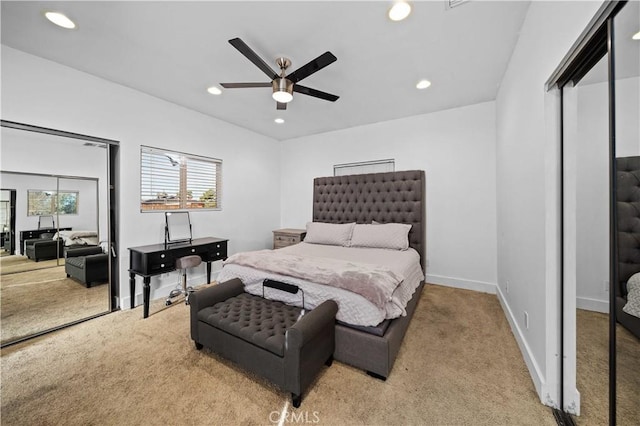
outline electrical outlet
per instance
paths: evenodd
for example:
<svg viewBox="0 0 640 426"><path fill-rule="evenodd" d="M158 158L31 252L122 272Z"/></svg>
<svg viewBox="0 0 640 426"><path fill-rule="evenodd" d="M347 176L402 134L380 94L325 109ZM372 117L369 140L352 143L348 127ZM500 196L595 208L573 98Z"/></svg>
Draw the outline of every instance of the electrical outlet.
<svg viewBox="0 0 640 426"><path fill-rule="evenodd" d="M528 329L529 329L529 319L528 312L526 311L524 311L524 320L525 328Z"/></svg>
<svg viewBox="0 0 640 426"><path fill-rule="evenodd" d="M602 283L604 283L604 290L605 292L609 292L609 281L606 280Z"/></svg>
<svg viewBox="0 0 640 426"><path fill-rule="evenodd" d="M509 293L509 281L507 280L505 284L505 290L508 295Z"/></svg>

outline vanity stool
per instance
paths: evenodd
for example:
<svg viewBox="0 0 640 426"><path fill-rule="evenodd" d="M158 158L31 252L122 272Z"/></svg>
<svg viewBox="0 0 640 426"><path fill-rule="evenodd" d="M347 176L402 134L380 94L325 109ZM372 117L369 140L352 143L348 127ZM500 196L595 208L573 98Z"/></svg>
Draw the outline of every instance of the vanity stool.
<svg viewBox="0 0 640 426"><path fill-rule="evenodd" d="M182 271L181 288L179 283L177 288L171 291L165 303L166 307L172 304L171 299L183 294L185 295L185 304L189 306L189 296L195 291L192 286L187 286L187 269L199 266L202 262L201 256L195 255L189 255L176 259L175 268Z"/></svg>
<svg viewBox="0 0 640 426"><path fill-rule="evenodd" d="M299 407L303 393L314 380L324 365L331 366L335 344L335 318L338 308L336 301L328 300L301 316L301 308L257 296L244 292L244 284L238 278L192 293L190 309L191 336L198 350L205 346L221 356L262 377L291 394L293 407Z"/></svg>

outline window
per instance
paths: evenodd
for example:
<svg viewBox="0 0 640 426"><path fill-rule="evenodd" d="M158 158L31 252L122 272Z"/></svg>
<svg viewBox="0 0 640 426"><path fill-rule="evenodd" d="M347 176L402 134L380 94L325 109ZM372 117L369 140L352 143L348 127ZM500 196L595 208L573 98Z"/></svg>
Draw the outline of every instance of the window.
<svg viewBox="0 0 640 426"><path fill-rule="evenodd" d="M385 160L381 160L362 162L342 164L334 165L334 176L338 176L358 174L374 173L391 172L395 171L395 161L392 159L387 159Z"/></svg>
<svg viewBox="0 0 640 426"><path fill-rule="evenodd" d="M63 215L78 214L78 204L79 192L75 191L62 191L58 192L54 190L28 190L28 205L27 216L57 215Z"/></svg>
<svg viewBox="0 0 640 426"><path fill-rule="evenodd" d="M141 182L140 191L141 211L160 211L182 209L221 209L220 199L222 160L210 158L142 146L141 151Z"/></svg>

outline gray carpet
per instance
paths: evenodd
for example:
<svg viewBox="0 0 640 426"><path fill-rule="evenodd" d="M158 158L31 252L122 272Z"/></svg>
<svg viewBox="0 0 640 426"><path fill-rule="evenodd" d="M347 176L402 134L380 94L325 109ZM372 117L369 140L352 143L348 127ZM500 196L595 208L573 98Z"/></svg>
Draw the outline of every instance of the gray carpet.
<svg viewBox="0 0 640 426"><path fill-rule="evenodd" d="M608 425L609 405L608 385L609 381L609 315L601 313L577 309L577 387L581 395L581 415L574 418L578 425ZM640 341L622 326L618 325L616 329L617 337L617 391L618 395L617 404L617 424L623 426L637 426L640 422L640 401L638 396L640 392Z"/></svg>
<svg viewBox="0 0 640 426"><path fill-rule="evenodd" d="M64 265L64 258L58 259L44 260L37 262L29 259L25 256L17 255L10 255L8 256L0 257L0 275L12 274L19 272L25 272L34 270L52 268L60 265Z"/></svg>
<svg viewBox="0 0 640 426"><path fill-rule="evenodd" d="M3 344L39 332L104 312L109 310L108 284L96 285L89 288L74 280L66 277L64 266L55 267L5 275L0 276L0 339Z"/></svg>
<svg viewBox="0 0 640 426"><path fill-rule="evenodd" d="M196 351L189 336L189 310L183 303L165 308L160 300L152 303L150 317L142 320L142 308L117 312L2 350L2 385L1 389L2 423L8 425L36 424L162 425L277 424L278 418L305 419L314 424L343 425L555 425L551 410L540 403L517 345L495 295L429 285L425 289L390 377L385 382L369 377L363 372L338 362L323 370L297 410L291 407L288 395L206 350Z"/></svg>

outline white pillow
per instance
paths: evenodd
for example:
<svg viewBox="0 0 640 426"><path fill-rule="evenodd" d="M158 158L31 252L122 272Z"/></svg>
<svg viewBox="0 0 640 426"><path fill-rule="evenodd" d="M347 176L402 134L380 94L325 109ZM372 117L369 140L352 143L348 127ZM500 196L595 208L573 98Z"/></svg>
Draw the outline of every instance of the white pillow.
<svg viewBox="0 0 640 426"><path fill-rule="evenodd" d="M317 222L309 222L306 226L307 233L304 239L304 243L322 244L348 247L355 224L355 223L340 224Z"/></svg>
<svg viewBox="0 0 640 426"><path fill-rule="evenodd" d="M640 273L636 273L628 280L627 285L628 294L627 295L627 301L622 310L626 313L640 318Z"/></svg>
<svg viewBox="0 0 640 426"><path fill-rule="evenodd" d="M399 250L407 250L409 246L408 235L412 225L395 223L389 223L387 224L357 224L354 228L351 240L351 247L358 247L381 248Z"/></svg>

